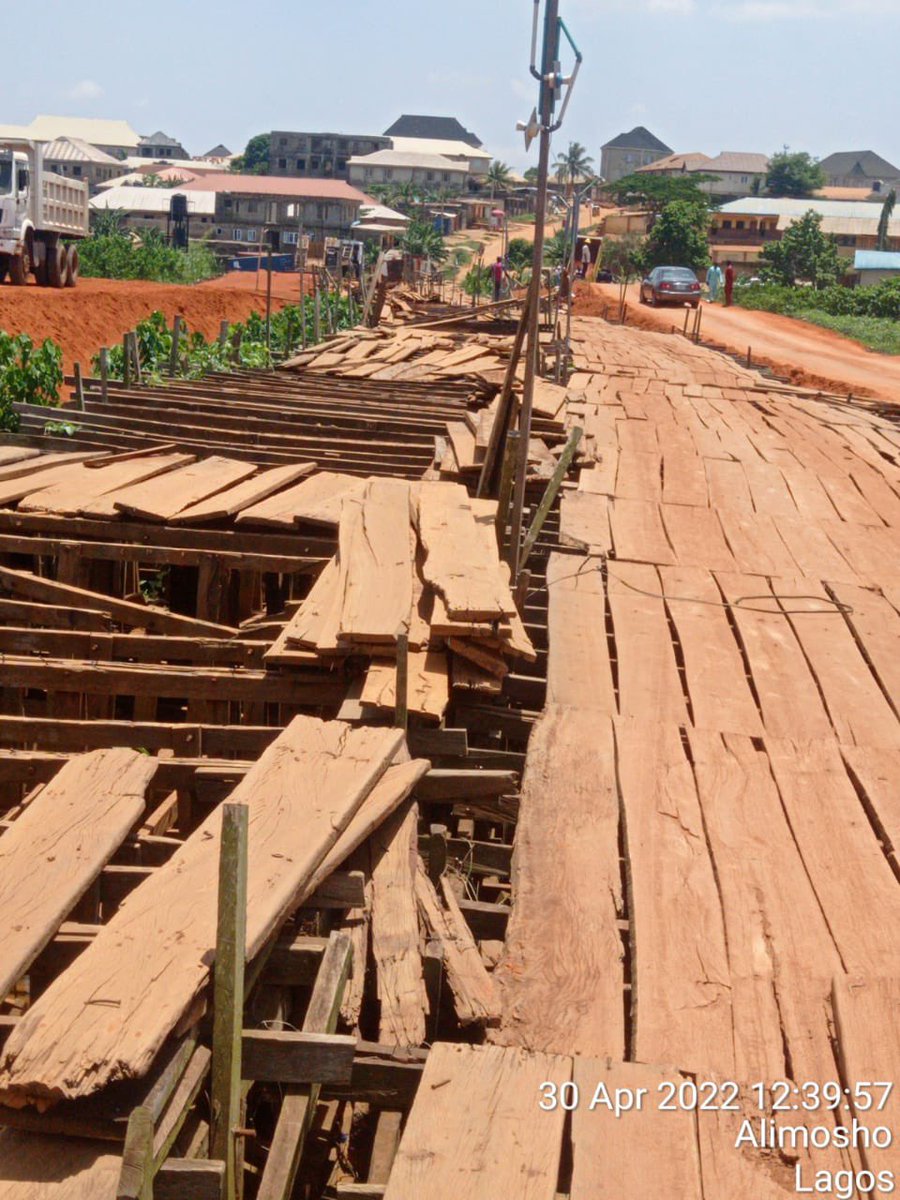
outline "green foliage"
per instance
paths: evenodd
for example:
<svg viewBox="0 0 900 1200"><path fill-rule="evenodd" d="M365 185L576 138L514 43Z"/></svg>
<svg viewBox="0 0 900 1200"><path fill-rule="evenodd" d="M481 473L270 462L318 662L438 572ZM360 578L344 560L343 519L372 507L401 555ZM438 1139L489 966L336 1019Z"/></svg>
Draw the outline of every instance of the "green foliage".
<svg viewBox="0 0 900 1200"><path fill-rule="evenodd" d="M492 286L491 271L490 267L474 264L465 276L461 285L462 289L466 294L478 297L491 292Z"/></svg>
<svg viewBox="0 0 900 1200"><path fill-rule="evenodd" d="M567 184L571 189L577 181L585 179L592 174L593 166L593 159L587 153L587 149L577 141L569 142L567 150L558 154L552 166L552 170L560 184Z"/></svg>
<svg viewBox="0 0 900 1200"><path fill-rule="evenodd" d="M27 334L10 335L0 329L0 431L15 432L19 425L19 417L12 407L16 402L56 407L59 397L59 389L63 380L61 348L48 338L38 348Z"/></svg>
<svg viewBox="0 0 900 1200"><path fill-rule="evenodd" d="M491 198L493 198L496 189L502 190L508 187L511 181L511 174L509 166L505 163L499 160L492 160L485 178L487 183L490 187Z"/></svg>
<svg viewBox="0 0 900 1200"><path fill-rule="evenodd" d="M534 254L533 242L524 238L514 238L509 241L507 248L507 258L510 269L519 272L533 266Z"/></svg>
<svg viewBox="0 0 900 1200"><path fill-rule="evenodd" d="M44 436L57 435L71 437L75 432L79 431L81 427L70 422L60 421L49 421L44 424L43 429Z"/></svg>
<svg viewBox="0 0 900 1200"><path fill-rule="evenodd" d="M640 234L631 232L616 239L606 238L601 242L600 263L602 268L608 269L617 280L626 280L640 275L643 271L645 258L645 240Z"/></svg>
<svg viewBox="0 0 900 1200"><path fill-rule="evenodd" d="M264 133L252 137L248 142L243 154L235 157L230 164L230 171L234 173L263 175L268 173L271 147L270 135Z"/></svg>
<svg viewBox="0 0 900 1200"><path fill-rule="evenodd" d="M769 196L805 198L811 195L825 185L826 179L825 173L818 161L805 152L792 152L786 147L771 157L769 168L766 178L766 191Z"/></svg>
<svg viewBox="0 0 900 1200"><path fill-rule="evenodd" d="M537 182L539 172L537 167L530 167L524 171L523 176L528 184L534 186Z"/></svg>
<svg viewBox="0 0 900 1200"><path fill-rule="evenodd" d="M266 340L266 323L264 317L253 311L245 322L231 325L224 346L217 340L209 341L199 332L184 331L179 344L178 376L195 379L210 372L229 370L235 366L263 368L297 350L301 345L305 325L307 346L315 343L314 298L307 295L303 305L289 305L271 315L270 338L271 357ZM162 312L156 311L136 326L139 357L143 379L158 384L169 372L172 349L172 333ZM351 328L358 318L358 311L352 313L347 297L336 293L320 293L321 307L320 334L327 331L327 310L333 312L335 331ZM122 345L109 349L109 376L113 379L124 378L124 354ZM92 360L95 374L99 371L99 355Z"/></svg>
<svg viewBox="0 0 900 1200"><path fill-rule="evenodd" d="M709 264L708 240L709 214L706 205L684 200L676 200L671 202L662 210L645 242L641 255L643 266L648 269L661 265L685 266L698 271Z"/></svg>
<svg viewBox="0 0 900 1200"><path fill-rule="evenodd" d="M428 221L411 220L399 243L400 247L406 252L416 257L429 258L434 262L441 263L445 261L448 256L448 250L440 233Z"/></svg>
<svg viewBox="0 0 900 1200"><path fill-rule="evenodd" d="M109 209L92 209L90 215L90 227L93 237L106 236L121 233L125 230L126 214L123 210Z"/></svg>
<svg viewBox="0 0 900 1200"><path fill-rule="evenodd" d="M835 285L818 291L809 287L791 287L774 284L735 288L735 301L745 308L789 315L805 315L807 311L815 310L831 316L845 316L900 321L900 280L890 278L872 286L852 288Z"/></svg>
<svg viewBox="0 0 900 1200"><path fill-rule="evenodd" d="M889 355L900 355L900 327L896 320L873 317L832 315L815 310L802 313L802 319L841 334L862 344L871 350Z"/></svg>
<svg viewBox="0 0 900 1200"><path fill-rule="evenodd" d="M101 233L96 226L93 235L79 243L80 271L86 277L150 280L160 282L192 284L220 273L218 262L214 254L205 242L192 243L187 250L177 249L167 244L161 230L151 228L144 230L139 240L106 222Z"/></svg>
<svg viewBox="0 0 900 1200"><path fill-rule="evenodd" d="M657 215L669 204L676 201L687 201L703 207L709 207L709 196L701 190L700 184L714 180L717 176L701 173L694 173L671 176L659 176L652 173L639 173L630 175L604 186L603 192L618 205L640 205Z"/></svg>
<svg viewBox="0 0 900 1200"><path fill-rule="evenodd" d="M897 197L896 189L892 188L888 192L883 203L878 225L876 250L883 251L888 249L889 229L890 222L896 205Z"/></svg>
<svg viewBox="0 0 900 1200"><path fill-rule="evenodd" d="M791 287L799 281L809 282L814 288L824 288L836 283L844 271L835 239L821 231L822 216L811 210L788 228L780 241L766 245L760 253L760 275L764 281Z"/></svg>
<svg viewBox="0 0 900 1200"><path fill-rule="evenodd" d="M560 266L568 259L570 250L570 242L564 229L559 229L552 236L546 239L544 243L543 260L545 265L553 267Z"/></svg>

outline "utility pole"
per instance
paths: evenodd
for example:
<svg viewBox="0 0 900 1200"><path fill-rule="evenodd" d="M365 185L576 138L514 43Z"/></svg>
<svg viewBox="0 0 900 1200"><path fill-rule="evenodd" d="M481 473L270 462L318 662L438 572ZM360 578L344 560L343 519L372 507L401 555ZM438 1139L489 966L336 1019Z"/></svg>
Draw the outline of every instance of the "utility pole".
<svg viewBox="0 0 900 1200"><path fill-rule="evenodd" d="M519 437L510 531L510 558L513 580L518 578L529 444L535 384L538 367L541 281L548 185L550 145L552 133L561 122L582 57L559 18L559 0L545 0L542 52L539 71L534 63L539 5L540 0L535 0L531 74L540 81L539 107L539 150L534 239L534 264L530 284L524 383L519 420ZM573 74L565 80L559 71L559 48L561 31L565 31L567 39L575 51L576 62ZM564 83L569 85L557 125L552 122L559 90Z"/></svg>

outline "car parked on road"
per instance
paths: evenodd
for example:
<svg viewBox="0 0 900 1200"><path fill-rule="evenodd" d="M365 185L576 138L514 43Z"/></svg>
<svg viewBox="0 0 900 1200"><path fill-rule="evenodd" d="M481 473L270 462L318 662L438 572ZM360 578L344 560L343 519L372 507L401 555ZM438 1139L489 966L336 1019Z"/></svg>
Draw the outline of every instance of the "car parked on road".
<svg viewBox="0 0 900 1200"><path fill-rule="evenodd" d="M695 308L699 306L701 289L700 284L693 270L684 267L670 266L656 266L642 281L640 287L640 302L655 306L659 304L670 303L682 304L689 303Z"/></svg>

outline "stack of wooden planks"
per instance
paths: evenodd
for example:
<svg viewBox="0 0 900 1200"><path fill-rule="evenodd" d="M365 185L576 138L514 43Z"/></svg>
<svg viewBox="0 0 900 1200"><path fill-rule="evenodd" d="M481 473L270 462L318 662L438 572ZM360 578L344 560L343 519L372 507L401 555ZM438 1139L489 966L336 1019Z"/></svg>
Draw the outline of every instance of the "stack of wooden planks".
<svg viewBox="0 0 900 1200"><path fill-rule="evenodd" d="M399 636L406 636L409 648L409 711L439 720L447 707L451 683L497 693L513 659L535 660L535 653L517 611L505 565L499 559L495 526L495 503L471 499L461 485L437 481L410 485L402 481L370 480L359 490L342 494L338 552L329 562L267 656L270 661L288 661L295 651L314 651L316 656L366 656L372 660L358 699L364 707L393 708L396 702L396 655Z"/></svg>

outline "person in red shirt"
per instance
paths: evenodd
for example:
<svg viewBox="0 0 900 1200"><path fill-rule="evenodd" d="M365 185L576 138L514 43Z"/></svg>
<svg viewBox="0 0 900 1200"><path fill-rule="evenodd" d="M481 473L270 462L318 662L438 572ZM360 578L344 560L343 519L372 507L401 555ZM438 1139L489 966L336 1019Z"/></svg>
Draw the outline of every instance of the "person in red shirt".
<svg viewBox="0 0 900 1200"><path fill-rule="evenodd" d="M725 299L725 306L731 306L735 281L735 272L733 264L729 259L726 264L724 279Z"/></svg>
<svg viewBox="0 0 900 1200"><path fill-rule="evenodd" d="M493 296L494 302L498 302L501 298L501 291L504 274L504 266L502 257L498 256L495 263L491 267L493 286Z"/></svg>

